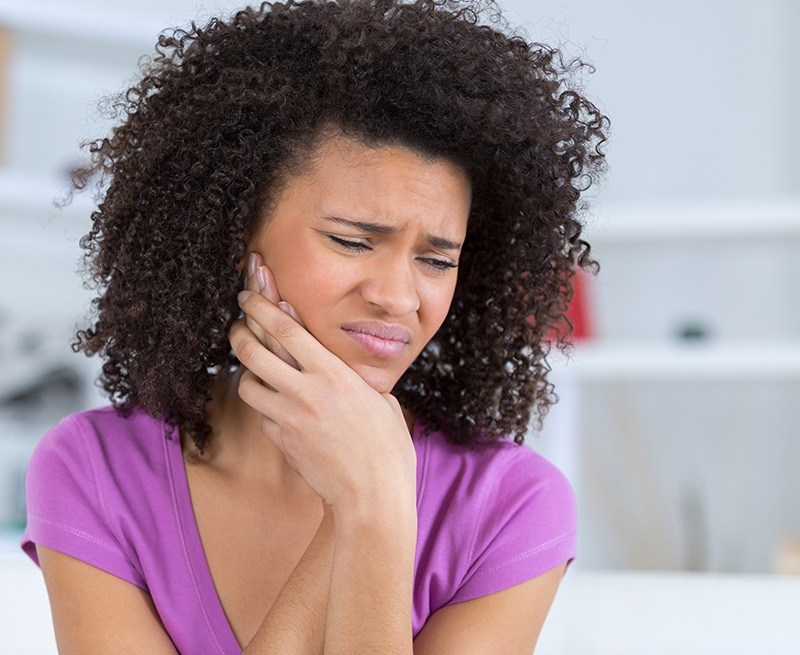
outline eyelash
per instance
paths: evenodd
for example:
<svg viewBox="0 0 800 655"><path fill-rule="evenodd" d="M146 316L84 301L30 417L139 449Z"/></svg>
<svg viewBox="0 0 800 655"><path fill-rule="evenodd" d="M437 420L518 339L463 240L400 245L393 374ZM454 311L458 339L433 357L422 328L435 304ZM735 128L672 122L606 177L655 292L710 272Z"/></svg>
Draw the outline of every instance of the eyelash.
<svg viewBox="0 0 800 655"><path fill-rule="evenodd" d="M345 249L352 251L361 251L365 249L371 249L368 245L360 242L351 241L328 235L329 240L330 239ZM440 272L443 272L449 269L456 268L457 264L444 260L434 259L429 258L421 260L423 261L434 269Z"/></svg>

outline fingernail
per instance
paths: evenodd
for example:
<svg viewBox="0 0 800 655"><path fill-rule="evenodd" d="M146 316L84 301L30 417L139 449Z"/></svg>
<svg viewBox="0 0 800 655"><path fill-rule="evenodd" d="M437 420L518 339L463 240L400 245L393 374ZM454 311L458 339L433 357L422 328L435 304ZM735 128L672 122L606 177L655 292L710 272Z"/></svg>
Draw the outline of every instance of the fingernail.
<svg viewBox="0 0 800 655"><path fill-rule="evenodd" d="M240 305L243 304L248 299L252 292L248 290L242 290L237 296L237 300Z"/></svg>
<svg viewBox="0 0 800 655"><path fill-rule="evenodd" d="M256 271L257 267L257 257L255 253L250 253L248 260L248 275L253 276Z"/></svg>
<svg viewBox="0 0 800 655"><path fill-rule="evenodd" d="M267 282L265 273L262 267L257 267L255 270L255 275L257 283L259 287L259 290L263 295L265 290Z"/></svg>
<svg viewBox="0 0 800 655"><path fill-rule="evenodd" d="M282 309L286 313L296 320L296 316L294 311L292 307L285 301L280 301L277 306Z"/></svg>

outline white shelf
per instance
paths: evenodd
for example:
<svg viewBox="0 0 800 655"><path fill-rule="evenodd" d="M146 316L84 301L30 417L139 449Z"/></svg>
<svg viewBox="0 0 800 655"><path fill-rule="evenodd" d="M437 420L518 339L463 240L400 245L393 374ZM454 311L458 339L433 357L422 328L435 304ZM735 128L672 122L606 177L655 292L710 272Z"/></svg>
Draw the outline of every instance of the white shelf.
<svg viewBox="0 0 800 655"><path fill-rule="evenodd" d="M623 343L578 343L569 359L554 351L550 359L555 375L567 375L582 381L597 381L608 382L628 380L689 381L785 381L800 382L800 339L774 340L766 341L721 341L692 344L669 344L635 341Z"/></svg>

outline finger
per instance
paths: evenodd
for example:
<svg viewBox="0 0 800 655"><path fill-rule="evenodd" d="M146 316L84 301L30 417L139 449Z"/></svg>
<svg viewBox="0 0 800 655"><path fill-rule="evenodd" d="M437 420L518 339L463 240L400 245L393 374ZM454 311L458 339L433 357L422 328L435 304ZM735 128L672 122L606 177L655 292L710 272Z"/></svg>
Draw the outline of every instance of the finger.
<svg viewBox="0 0 800 655"><path fill-rule="evenodd" d="M280 401L280 394L276 391L265 386L256 374L246 368L240 377L238 384L237 391L240 397L244 402L257 411L262 414L262 418L268 422L273 420L271 416L278 416Z"/></svg>
<svg viewBox="0 0 800 655"><path fill-rule="evenodd" d="M266 285L270 293L265 294L272 302L288 313L301 325L305 328L305 324L302 320L297 312L289 303L282 300L273 274L271 270L268 266L264 265L263 267L266 280Z"/></svg>
<svg viewBox="0 0 800 655"><path fill-rule="evenodd" d="M246 369L277 391L295 397L303 392L304 382L301 372L285 362L262 344L243 321L236 321L231 327L229 334L229 341L236 356ZM251 298L258 299L273 312L280 314L283 320L291 323L297 330L301 329L290 317L259 295L251 293Z"/></svg>
<svg viewBox="0 0 800 655"><path fill-rule="evenodd" d="M285 312L259 295L242 291L237 299L242 309L251 316L263 327L265 331L278 340L281 344L297 362L301 370L311 369L316 371L327 370L343 362L320 343L302 326Z"/></svg>
<svg viewBox="0 0 800 655"><path fill-rule="evenodd" d="M269 269L264 264L263 258L258 252L249 254L248 263L246 285L247 290L253 291L265 296L272 302L277 304L281 300L278 293L274 277ZM297 363L278 341L264 331L252 317L246 315L246 321L248 326L264 345L289 364L298 369Z"/></svg>
<svg viewBox="0 0 800 655"><path fill-rule="evenodd" d="M275 279L271 269L262 262L259 267L263 272L264 287L262 294L275 304L281 301L281 297L279 293Z"/></svg>
<svg viewBox="0 0 800 655"><path fill-rule="evenodd" d="M297 463L290 451L289 444L287 442L287 432L275 421L270 417L262 415L260 423L260 430L262 435L267 438L280 449L289 465L295 472L300 473Z"/></svg>
<svg viewBox="0 0 800 655"><path fill-rule="evenodd" d="M228 340L235 352L233 341L231 339L231 335L236 331L240 329L248 330L254 339L263 345L263 340L258 338L252 331L245 317L238 319L232 324L228 334ZM268 388L275 391L270 385L262 381L261 384L264 384Z"/></svg>
<svg viewBox="0 0 800 655"><path fill-rule="evenodd" d="M282 396L273 390L266 389L256 375L246 369L240 378L237 390L243 401L261 414L260 427L261 434L272 441L283 453L290 465L296 470L295 463L287 451L284 439L286 433L281 426L273 417L284 416L286 411L282 404Z"/></svg>
<svg viewBox="0 0 800 655"><path fill-rule="evenodd" d="M257 272L259 283L261 284L262 294L275 304L279 306L282 301L280 297L274 277L269 267L264 265L258 267ZM286 362L299 370L299 366L297 362L279 342L270 335L267 335L270 349L277 355Z"/></svg>
<svg viewBox="0 0 800 655"><path fill-rule="evenodd" d="M277 304L281 309L290 315L298 323L305 328L305 324L304 323L297 312L287 301L282 301Z"/></svg>
<svg viewBox="0 0 800 655"><path fill-rule="evenodd" d="M282 300L278 290L276 281L273 274L268 266L264 265L263 267L268 293L263 294L275 304L279 306L286 311L299 323L305 328L305 324L299 316L299 315L289 303Z"/></svg>
<svg viewBox="0 0 800 655"><path fill-rule="evenodd" d="M252 292L260 293L258 281L256 278L256 273L262 257L257 253L251 253L248 257L248 263L244 273L244 288ZM266 344L267 340L271 339L256 321L249 316L245 315L247 325L261 342Z"/></svg>

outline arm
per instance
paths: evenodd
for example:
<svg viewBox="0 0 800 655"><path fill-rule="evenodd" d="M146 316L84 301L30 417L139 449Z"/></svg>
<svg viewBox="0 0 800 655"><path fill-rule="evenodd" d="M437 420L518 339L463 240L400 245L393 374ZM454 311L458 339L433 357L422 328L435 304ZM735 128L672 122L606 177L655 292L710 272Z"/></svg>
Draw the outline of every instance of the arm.
<svg viewBox="0 0 800 655"><path fill-rule="evenodd" d="M243 655L263 655L274 653L285 655L320 655L323 651L323 643L334 547L334 533L333 514L326 503L324 517L311 543L279 594L255 636L243 651Z"/></svg>
<svg viewBox="0 0 800 655"><path fill-rule="evenodd" d="M497 652L512 655L532 655L541 630L552 603L565 569L564 563L551 570L525 582L504 590L468 601L443 607L432 615L414 641L414 655L480 655Z"/></svg>
<svg viewBox="0 0 800 655"><path fill-rule="evenodd" d="M401 512L387 505L388 509L371 519L337 518L335 526L336 544L330 588L331 594L325 628L325 655L339 655L360 653L410 655L472 655L499 652L515 655L531 655L566 567L562 564L530 580L499 592L442 608L433 614L412 644L413 569L416 534L416 515Z"/></svg>
<svg viewBox="0 0 800 655"><path fill-rule="evenodd" d="M163 626L149 594L135 585L82 561L57 551L37 545L36 549L48 593L59 655L86 655L112 652L119 655L149 653L156 655L178 655Z"/></svg>
<svg viewBox="0 0 800 655"><path fill-rule="evenodd" d="M385 504L383 510L363 517L341 512L335 519L336 542L331 581L331 593L325 629L325 655L369 653L379 655L386 653L412 655L412 641L413 572L417 524L415 503Z"/></svg>
<svg viewBox="0 0 800 655"><path fill-rule="evenodd" d="M60 655L88 655L95 653L178 655L161 621L150 595L144 590L101 569L55 550L36 545L37 551L50 602L56 640ZM282 655L320 655L322 651L333 547L333 515L326 505L324 517L314 538L277 598L254 638L242 653L248 655L278 654Z"/></svg>
<svg viewBox="0 0 800 655"><path fill-rule="evenodd" d="M416 538L416 453L402 408L392 394L379 392L300 325L263 296L248 290L239 294L239 305L296 360L296 368L276 356L241 322L234 323L230 332L231 346L245 369L238 385L239 397L262 415L261 432L275 444L312 489L330 505L334 513L335 545L324 644L324 653L411 653L413 569Z"/></svg>

